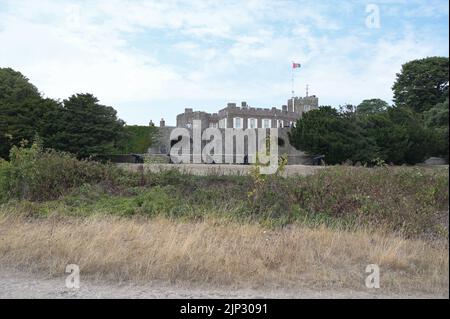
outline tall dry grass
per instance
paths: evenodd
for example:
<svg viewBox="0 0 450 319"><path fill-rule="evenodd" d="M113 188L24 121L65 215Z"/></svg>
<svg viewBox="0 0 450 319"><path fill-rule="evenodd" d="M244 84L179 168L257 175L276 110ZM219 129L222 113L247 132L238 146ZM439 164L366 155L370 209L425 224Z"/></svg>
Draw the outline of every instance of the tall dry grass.
<svg viewBox="0 0 450 319"><path fill-rule="evenodd" d="M80 266L81 276L100 279L145 281L157 280L243 287L300 287L365 289L365 267L369 264L379 264L381 271L381 289L390 292L418 292L448 295L449 277L448 247L447 243L404 239L386 234L366 231L346 232L324 228L310 229L299 226L269 230L255 224L240 224L211 219L196 223L173 221L161 218L151 219L105 217L73 218L57 216L41 219L30 219L16 215L0 215L0 262L2 266L9 266L31 271L42 271L52 274L63 275L66 264L76 263Z"/></svg>

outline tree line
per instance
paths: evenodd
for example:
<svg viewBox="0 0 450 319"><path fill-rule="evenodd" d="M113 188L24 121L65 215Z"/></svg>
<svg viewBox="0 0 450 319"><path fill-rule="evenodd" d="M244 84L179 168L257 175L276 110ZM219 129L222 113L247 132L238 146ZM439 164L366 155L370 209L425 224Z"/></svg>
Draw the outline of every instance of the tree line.
<svg viewBox="0 0 450 319"><path fill-rule="evenodd" d="M297 121L296 126L290 133L290 141L295 147L312 155L325 155L326 162L332 164L348 162L373 165L379 163L406 164L414 164L422 162L430 156L444 157L448 162L449 148L449 134L448 129L449 107L449 59L445 57L430 57L422 59L411 61L403 65L392 87L394 97L392 106L380 99L368 99L356 106L352 105L341 106L337 109L330 106L322 106L318 109L307 112Z"/></svg>
<svg viewBox="0 0 450 319"><path fill-rule="evenodd" d="M58 101L43 97L36 87L22 74L10 68L0 68L0 157L8 158L11 147L39 137L44 147L72 153L81 159L102 154L135 153L145 153L152 141L153 127L126 126L124 121L117 117L117 112L113 107L100 104L98 99L93 94L75 94L62 101Z"/></svg>
<svg viewBox="0 0 450 319"><path fill-rule="evenodd" d="M381 162L397 164L413 164L421 162L429 156L442 156L448 160L448 121L449 59L445 57L430 57L405 63L393 84L394 106L380 99L368 99L356 106L346 105L335 108L326 105L303 114L289 134L290 144L311 155L325 155L327 163L334 164L350 161L353 163L374 164ZM31 142L38 135L44 147L72 153L80 158L108 154L145 153L157 131L153 127L126 126L124 121L117 117L117 113L113 107L102 105L94 95L86 93L73 95L62 101L58 101L43 97L36 87L21 73L9 68L0 68L0 157L7 158L12 145L19 145L25 141Z"/></svg>

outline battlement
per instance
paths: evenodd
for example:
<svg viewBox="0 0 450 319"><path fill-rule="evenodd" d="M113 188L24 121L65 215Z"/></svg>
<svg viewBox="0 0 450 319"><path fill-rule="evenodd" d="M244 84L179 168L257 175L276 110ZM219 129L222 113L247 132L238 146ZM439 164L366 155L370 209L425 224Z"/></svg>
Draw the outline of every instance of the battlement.
<svg viewBox="0 0 450 319"><path fill-rule="evenodd" d="M293 125L302 115L305 112L318 108L318 97L313 95L305 97L295 97L288 100L286 104L281 106L281 108L274 107L268 108L253 107L248 105L246 101L242 101L239 107L235 102L230 102L216 113L209 113L202 111L195 111L191 108L185 108L185 112L177 115L177 127L185 127L190 128L194 120L200 120L203 127L218 127L223 128L239 126L246 128L250 126L255 127L288 127Z"/></svg>

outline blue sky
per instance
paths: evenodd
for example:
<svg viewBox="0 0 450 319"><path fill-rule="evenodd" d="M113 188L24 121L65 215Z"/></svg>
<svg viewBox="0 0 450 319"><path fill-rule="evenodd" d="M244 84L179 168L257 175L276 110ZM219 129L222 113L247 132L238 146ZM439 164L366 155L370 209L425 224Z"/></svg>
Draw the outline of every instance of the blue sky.
<svg viewBox="0 0 450 319"><path fill-rule="evenodd" d="M48 97L62 100L74 93L89 92L97 96L102 103L113 106L128 124L147 124L151 118L156 123L163 116L168 124L174 124L176 115L186 107L213 112L225 106L227 102L247 101L253 107L281 107L291 95L291 61L302 63L302 68L295 71L295 88L297 95L304 96L306 83L310 85L310 93L319 96L320 105L359 104L364 98L382 98L391 103L392 96L391 87L402 64L410 60L430 56L449 56L449 5L447 0L415 1L285 1L281 0L217 1L198 0L182 1L100 1L0 0L0 67L11 67L23 73ZM375 5L379 12L379 28L366 24L368 17L374 15L373 9L366 12L368 5Z"/></svg>

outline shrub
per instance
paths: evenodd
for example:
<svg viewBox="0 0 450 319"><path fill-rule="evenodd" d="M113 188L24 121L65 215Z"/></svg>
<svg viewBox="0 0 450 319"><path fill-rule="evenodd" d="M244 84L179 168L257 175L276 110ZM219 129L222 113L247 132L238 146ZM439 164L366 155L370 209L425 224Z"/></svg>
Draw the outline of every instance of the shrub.
<svg viewBox="0 0 450 319"><path fill-rule="evenodd" d="M160 215L171 216L173 215L175 207L180 206L180 201L178 198L176 190L174 187L170 186L160 187L162 186L157 186L152 188L137 198L137 201L141 212L146 215L153 216L160 214Z"/></svg>
<svg viewBox="0 0 450 319"><path fill-rule="evenodd" d="M28 199L36 201L54 199L67 192L71 189L87 183L105 183L113 186L121 181L125 184L132 184L133 180L133 174L123 172L111 165L106 165L95 162L84 160L78 160L70 154L59 152L52 150L43 150L39 143L35 142L30 148L14 146L10 151L10 163L3 161L0 164L0 189L3 200L10 198Z"/></svg>
<svg viewBox="0 0 450 319"><path fill-rule="evenodd" d="M283 177L278 174L262 175L255 171L249 176L195 176L172 170L159 173L124 171L112 165L76 159L70 155L40 148L36 142L31 148L13 148L10 162L0 161L0 201L4 202L10 199L23 199L34 202L58 199L53 202L42 203L43 211L60 211L82 216L94 213L115 214L125 216L140 214L144 216L160 215L172 218L201 219L208 215L229 219L245 221L256 221L269 226L284 225L295 222L315 226L325 224L329 226L384 228L401 232L409 236L433 235L448 236L448 196L448 168L397 167L383 166L373 168L336 166L322 170L313 175ZM34 203L36 209L40 212L39 203ZM18 201L11 201L10 206Z"/></svg>

